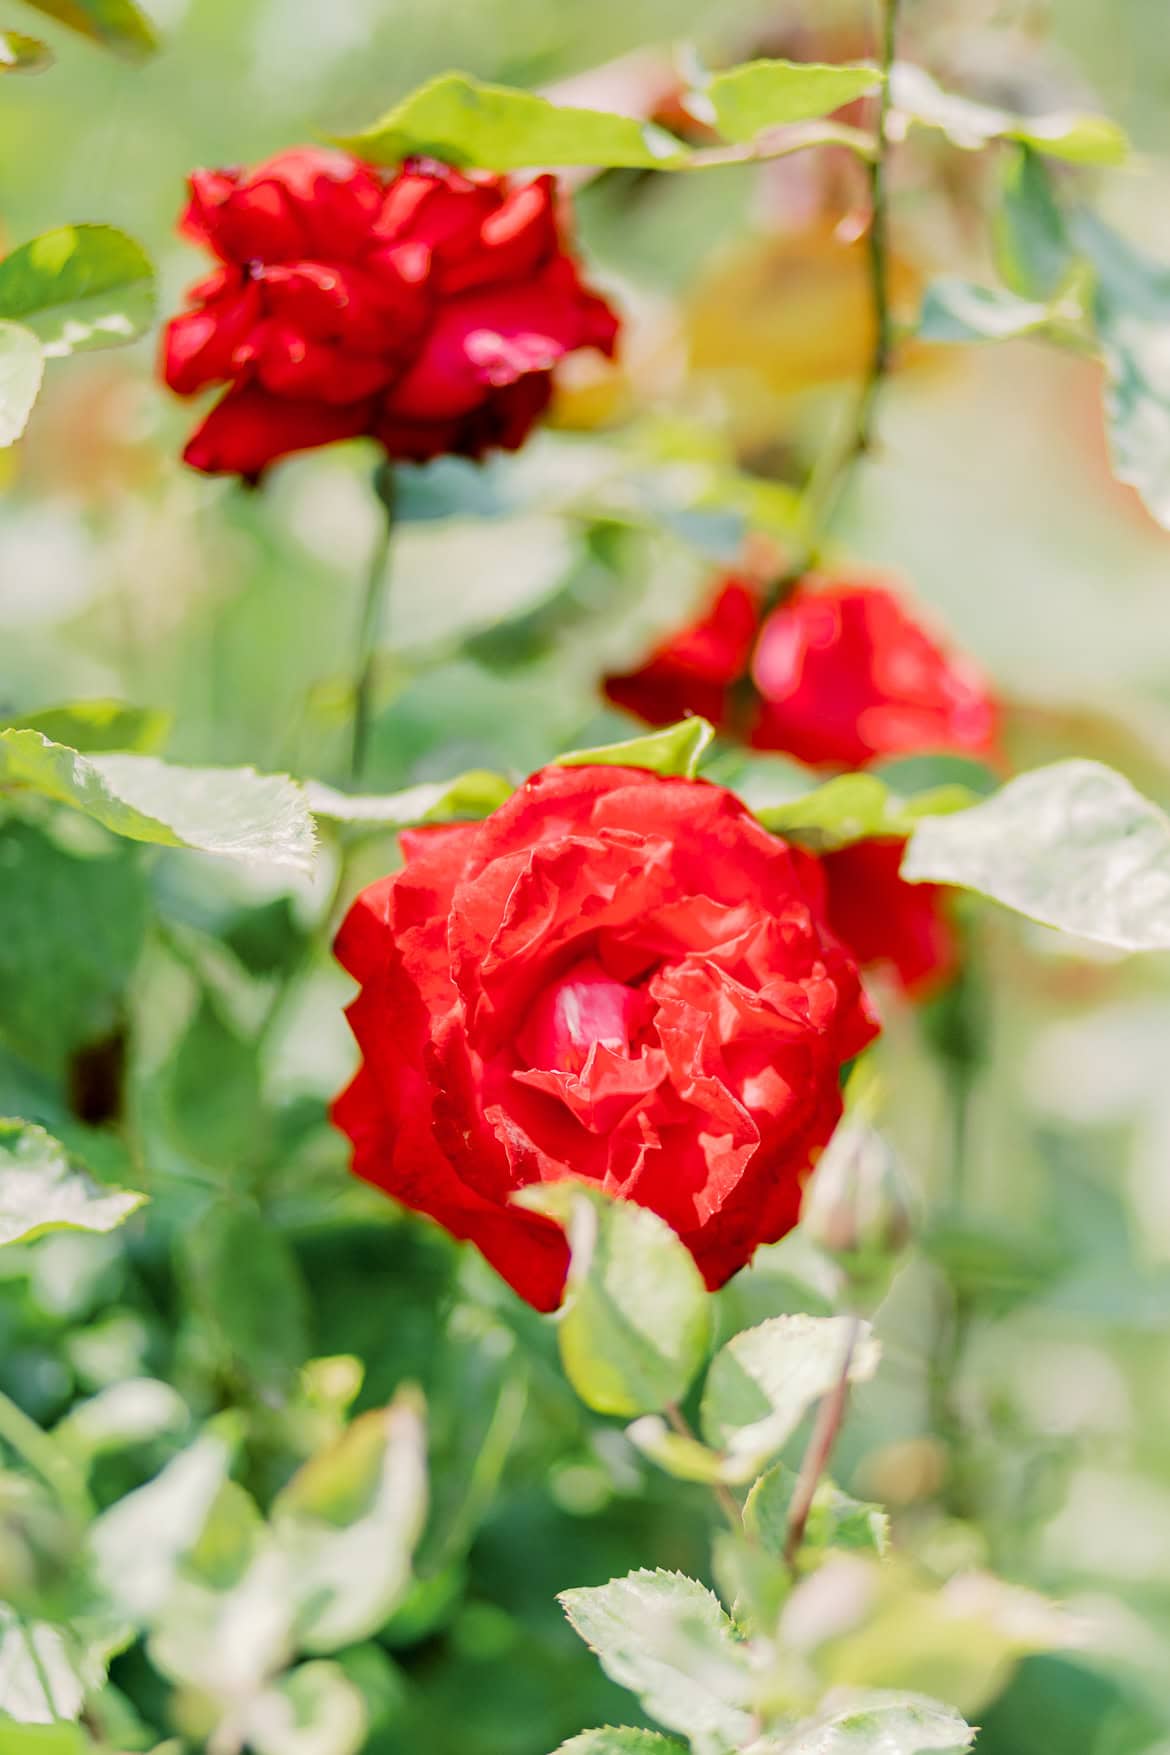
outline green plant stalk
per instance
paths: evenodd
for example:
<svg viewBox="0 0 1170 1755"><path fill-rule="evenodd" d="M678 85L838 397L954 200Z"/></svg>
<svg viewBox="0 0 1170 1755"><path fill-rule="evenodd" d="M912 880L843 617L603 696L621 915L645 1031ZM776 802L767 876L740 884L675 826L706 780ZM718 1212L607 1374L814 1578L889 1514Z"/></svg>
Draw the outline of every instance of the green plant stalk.
<svg viewBox="0 0 1170 1755"><path fill-rule="evenodd" d="M725 1484L718 1482L711 1482L711 1492L719 1508L732 1530L739 1534L743 1534L743 1520L741 1510L733 1495ZM677 1434L693 1442L697 1442L695 1433L677 1403L666 1403L664 1412L669 1423Z"/></svg>
<svg viewBox="0 0 1170 1755"><path fill-rule="evenodd" d="M71 1460L60 1448L9 1396L0 1391L0 1440L21 1458L54 1492L63 1509L83 1524L93 1518L94 1509L84 1477Z"/></svg>
<svg viewBox="0 0 1170 1755"><path fill-rule="evenodd" d="M355 784L362 776L368 748L378 636L384 604L384 591L395 512L394 476L389 463L379 466L374 478L375 492L384 515L376 537L361 607L355 660L350 777Z"/></svg>

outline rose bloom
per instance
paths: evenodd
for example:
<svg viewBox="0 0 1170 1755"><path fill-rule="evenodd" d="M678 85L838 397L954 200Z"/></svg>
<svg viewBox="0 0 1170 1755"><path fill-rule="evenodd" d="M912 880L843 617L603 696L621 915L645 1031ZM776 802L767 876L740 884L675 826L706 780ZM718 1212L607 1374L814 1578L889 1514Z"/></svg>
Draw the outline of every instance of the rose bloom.
<svg viewBox="0 0 1170 1755"><path fill-rule="evenodd" d="M338 933L337 956L361 986L347 1013L364 1058L356 1077L334 1106L334 1120L352 1140L356 1173L475 1245L523 1297L542 1310L558 1304L567 1265L567 1244L555 1223L509 1204L517 1188L577 1176L660 1214L687 1244L711 1288L796 1224L805 1175L840 1117L839 1071L876 1033L855 965L819 921L817 863L767 832L730 792L708 783L601 765L544 768L484 821L403 834L405 867L361 893Z"/></svg>
<svg viewBox="0 0 1170 1755"><path fill-rule="evenodd" d="M890 584L874 579L807 577L761 624L759 588L734 575L718 582L711 605L694 625L663 643L637 671L605 679L606 696L653 725L668 724L689 712L703 715L728 735L740 735L758 749L782 752L823 770L861 768L880 758L924 752L951 752L994 761L999 717L993 694L974 665L949 651L914 617ZM884 967L910 997L925 998L954 974L959 946L942 888L907 884L898 876L904 841L887 839L852 846L822 858L828 923L864 967Z"/></svg>
<svg viewBox="0 0 1170 1755"><path fill-rule="evenodd" d="M574 349L594 347L612 355L619 325L606 301L583 287L559 226L554 180L546 176L521 184L424 160L409 161L390 179L344 152L307 148L282 153L251 171L196 171L180 230L219 259L215 272L188 291L191 309L171 320L164 334L163 373L170 388L185 396L222 383L228 390L191 437L183 456L195 469L253 477L286 453L360 435L373 435L393 458L421 461L446 452L477 457L491 447L518 448L551 398L553 366Z"/></svg>

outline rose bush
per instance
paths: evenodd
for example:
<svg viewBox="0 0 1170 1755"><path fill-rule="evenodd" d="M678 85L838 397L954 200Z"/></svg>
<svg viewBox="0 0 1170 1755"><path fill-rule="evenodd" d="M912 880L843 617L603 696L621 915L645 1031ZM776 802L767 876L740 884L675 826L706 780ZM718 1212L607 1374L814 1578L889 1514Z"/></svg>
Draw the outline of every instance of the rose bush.
<svg viewBox="0 0 1170 1755"><path fill-rule="evenodd" d="M565 1238L551 1222L508 1204L524 1185L579 1175L658 1213L678 1231L713 1288L796 1223L804 1176L840 1116L839 1069L876 1034L855 965L821 924L816 863L763 829L733 795L715 785L612 766L543 768L486 821L404 834L405 868L361 893L337 936L337 956L362 987L348 1012L364 1061L333 1113L353 1143L355 1172L477 1246L521 1295L543 1310L559 1302L567 1261Z"/></svg>
<svg viewBox="0 0 1170 1755"><path fill-rule="evenodd" d="M169 387L185 396L222 383L230 386L186 445L185 460L199 470L252 477L289 452L369 433L395 458L422 460L447 452L477 457L490 447L519 447L550 399L556 361L577 348L615 349L618 319L602 298L584 288L560 227L554 181L547 175L523 184L480 173L464 174L431 160L412 160L390 179L344 152L306 148L284 152L251 171L196 171L180 230L216 255L221 265L187 294L192 308L170 320L164 335L163 372Z"/></svg>

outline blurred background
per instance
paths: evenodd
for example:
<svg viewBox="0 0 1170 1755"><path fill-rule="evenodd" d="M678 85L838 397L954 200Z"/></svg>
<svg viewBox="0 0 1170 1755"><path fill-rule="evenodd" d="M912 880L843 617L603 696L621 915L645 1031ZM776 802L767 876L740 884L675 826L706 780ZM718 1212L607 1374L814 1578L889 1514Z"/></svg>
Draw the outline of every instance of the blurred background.
<svg viewBox="0 0 1170 1755"><path fill-rule="evenodd" d="M1071 1603L1089 1629L1083 1650L1011 1661L1012 1641L972 1650L984 1755L1166 1755L1170 1730L1170 965L1086 955L990 912L979 921L978 1070L969 1104L965 1209L948 1217L949 1096L926 1023L894 1014L884 1045L894 1132L931 1219L880 1317L887 1363L857 1399L839 1474L893 1508L898 1536L939 1578L973 1563ZM575 369L560 387L555 423L519 459L405 470L367 785L381 791L483 765L522 775L557 750L624 734L630 722L603 705L598 678L637 659L755 539L783 548L799 483L862 367L869 338L863 266L848 223L862 199L852 171L826 154L690 178L610 172L578 189L580 247L629 322L619 367ZM443 1492L424 1590L386 1635L394 1678L378 1749L465 1755L541 1755L582 1726L631 1714L555 1610L554 1592L642 1565L706 1566L702 1495L655 1476L619 1435L584 1414L561 1380L542 1325L444 1239L349 1185L322 1107L351 1070L343 977L321 965L248 1066L270 1109L264 1211L295 1254L303 1355L359 1355L370 1406L408 1377L427 1387ZM343 773L358 596L378 517L360 444L281 465L258 492L194 476L177 460L193 416L154 381L152 343L53 370L24 444L0 456L0 716L84 696L116 696L175 713L169 755L337 779ZM62 38L57 68L0 92L0 237L6 247L67 220L108 220L139 236L159 265L164 315L203 269L172 231L191 167L254 161L290 144L364 125L420 80L449 67L672 117L672 53L685 42L713 66L764 52L831 61L870 53L868 8L836 0L329 0L151 0L165 49L135 68ZM1099 755L1170 806L1170 540L1108 471L1096 364L1021 344L908 354L882 407L880 451L860 475L834 532L840 560L888 568L988 671L1008 700L1011 755L1023 766L1065 754ZM7 1261L0 1325L0 1384L45 1423L81 1395L138 1369L171 1379L200 1414L227 1395L207 1338L220 1316L186 1303L171 1265L223 1144L182 1134L183 1090L242 1076L223 1040L192 1045L191 935L240 927L231 986L264 981L296 942L315 897L189 858L162 858L151 874L171 929L135 989L136 1099L160 1169L151 1236L128 1245L61 1239ZM1103 106L1129 129L1137 152L1093 192L1118 228L1170 260L1170 39L1165 0L906 0L903 50L967 93L1024 110ZM906 310L934 270L984 268L991 171L982 159L911 144L895 169L895 286ZM38 1065L11 1050L29 1031L0 948L0 1108L67 1130L51 1039ZM778 1246L725 1294L730 1312L810 1308L810 1267L796 1244ZM941 1693L955 1655L891 1628L876 1676ZM114 1676L140 1702L156 1688L136 1647ZM961 1345L939 1349L939 1284L963 1313ZM110 1497L158 1466L152 1451L111 1464ZM363 854L367 880L394 860L386 842ZM0 896L16 923L12 860Z"/></svg>

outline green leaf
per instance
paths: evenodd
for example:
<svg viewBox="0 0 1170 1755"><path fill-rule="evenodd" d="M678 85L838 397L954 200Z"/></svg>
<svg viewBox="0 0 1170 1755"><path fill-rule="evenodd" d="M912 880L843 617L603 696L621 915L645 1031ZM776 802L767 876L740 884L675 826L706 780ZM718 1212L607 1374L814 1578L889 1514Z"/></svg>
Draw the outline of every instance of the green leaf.
<svg viewBox="0 0 1170 1755"><path fill-rule="evenodd" d="M49 1232L66 1230L104 1233L115 1229L145 1202L146 1195L101 1186L70 1162L63 1147L40 1127L17 1120L0 1119L0 1243L25 1242Z"/></svg>
<svg viewBox="0 0 1170 1755"><path fill-rule="evenodd" d="M714 738L714 729L705 719L694 716L680 721L664 730L596 748L562 753L555 758L556 764L572 766L614 765L645 769L667 776L694 777L703 754Z"/></svg>
<svg viewBox="0 0 1170 1755"><path fill-rule="evenodd" d="M795 798L754 809L759 820L767 829L819 852L827 852L865 839L904 837L924 818L961 811L973 803L974 795L963 785L943 785L907 799L897 795L876 775L859 773L838 776Z"/></svg>
<svg viewBox="0 0 1170 1755"><path fill-rule="evenodd" d="M700 1583L678 1573L643 1569L595 1588L567 1590L558 1597L574 1630L595 1652L609 1678L635 1693L649 1716L689 1737L695 1755L730 1755L751 1740L753 1720L749 1707L752 1680L745 1649L717 1598Z"/></svg>
<svg viewBox="0 0 1170 1755"><path fill-rule="evenodd" d="M14 31L1 31L0 36L0 73L41 73L53 64L54 55L46 44L38 39Z"/></svg>
<svg viewBox="0 0 1170 1755"><path fill-rule="evenodd" d="M952 1708L925 1697L882 1691L858 1695L850 1702L834 1705L789 1730L781 1739L766 1744L760 1755L879 1755L928 1755L960 1755L969 1748L976 1733Z"/></svg>
<svg viewBox="0 0 1170 1755"><path fill-rule="evenodd" d="M106 1387L93 1396L75 1404L53 1430L53 1439L79 1462L87 1464L103 1454L184 1430L190 1416L180 1394L167 1383L153 1378L132 1378Z"/></svg>
<svg viewBox="0 0 1170 1755"><path fill-rule="evenodd" d="M62 1722L47 1724L37 1724L10 1722L0 1710L0 1733L4 1755L89 1755L93 1747L84 1731L77 1724Z"/></svg>
<svg viewBox="0 0 1170 1755"><path fill-rule="evenodd" d="M146 883L136 857L121 847L111 855L79 855L64 848L34 824L16 818L0 823L0 958L0 1034L22 1058L58 1076L74 1050L105 1037L119 1025L125 993L145 941L148 901Z"/></svg>
<svg viewBox="0 0 1170 1755"><path fill-rule="evenodd" d="M263 1111L259 1057L255 1038L242 1035L227 1017L219 1001L203 991L164 1080L167 1111L177 1140L197 1160L220 1172L235 1172L253 1161L262 1145Z"/></svg>
<svg viewBox="0 0 1170 1755"><path fill-rule="evenodd" d="M76 1720L80 1714L84 1699L85 1683L71 1649L61 1631L42 1621L23 1621L8 1604L0 1603L0 1712L20 1721L49 1724L55 1719ZM0 1724L0 1747L7 1754L7 1730Z"/></svg>
<svg viewBox="0 0 1170 1755"><path fill-rule="evenodd" d="M310 869L314 850L313 825L302 790L284 775L261 775L251 768L192 768L168 764L154 757L123 753L86 756L33 730L0 730L0 784L28 786L43 795L77 808L116 834L139 841Z"/></svg>
<svg viewBox="0 0 1170 1755"><path fill-rule="evenodd" d="M505 801L515 789L503 776L485 770L470 770L449 781L423 783L389 795L346 794L312 780L304 784L309 807L317 816L348 825L363 825L375 830L396 831L421 824L483 819Z"/></svg>
<svg viewBox="0 0 1170 1755"><path fill-rule="evenodd" d="M309 1461L278 1496L272 1511L272 1528L281 1551L289 1561L299 1603L299 1643L311 1653L327 1653L378 1632L405 1595L411 1580L411 1559L425 1522L427 1501L425 1429L422 1402L416 1391L402 1388L389 1407L360 1415L339 1439Z"/></svg>
<svg viewBox="0 0 1170 1755"><path fill-rule="evenodd" d="M956 276L944 276L933 281L926 289L916 331L920 339L941 343L961 343L1008 340L1042 332L1050 327L1055 314L1051 305L1022 298L1007 289L977 285Z"/></svg>
<svg viewBox="0 0 1170 1755"><path fill-rule="evenodd" d="M1089 257L1096 273L1093 316L1106 371L1106 412L1114 474L1138 492L1150 513L1165 528L1170 529L1170 377L1166 365L1166 337L1170 319L1170 266L1144 255L1094 216L1084 213L1077 216L1075 239Z"/></svg>
<svg viewBox="0 0 1170 1755"><path fill-rule="evenodd" d="M952 884L978 892L1045 925L1124 950L1170 949L1170 820L1116 772L1094 761L1068 760L1021 775L989 799L951 819L934 819L918 825L900 868L907 881Z"/></svg>
<svg viewBox="0 0 1170 1755"><path fill-rule="evenodd" d="M410 94L373 125L354 135L342 137L335 142L374 164L396 164L409 155L431 156L453 165L503 171L546 166L597 166L659 168L688 155L678 140L653 124L606 112L558 106L532 93L482 82L457 71L440 75Z"/></svg>
<svg viewBox="0 0 1170 1755"><path fill-rule="evenodd" d="M31 729L51 740L87 754L115 751L154 753L166 742L174 717L164 710L136 707L114 699L92 699L43 709L0 721L0 729Z"/></svg>
<svg viewBox="0 0 1170 1755"><path fill-rule="evenodd" d="M1006 158L1001 183L1001 202L993 218L996 264L1006 286L1026 300L1051 300L1068 280L1076 259L1066 223L1053 193L1051 175L1041 156L1024 145Z"/></svg>
<svg viewBox="0 0 1170 1755"><path fill-rule="evenodd" d="M152 25L132 0L26 0L38 11L57 20L72 30L129 59L142 59L157 49L157 39Z"/></svg>
<svg viewBox="0 0 1170 1755"><path fill-rule="evenodd" d="M213 1506L227 1479L235 1448L226 1429L208 1428L195 1442L170 1461L152 1480L114 1503L97 1518L90 1531L89 1550L95 1576L114 1611L139 1627L151 1624L173 1593L180 1563L196 1547Z"/></svg>
<svg viewBox="0 0 1170 1755"><path fill-rule="evenodd" d="M43 375L43 350L37 337L27 326L0 319L0 448L10 446L22 435L39 391Z"/></svg>
<svg viewBox="0 0 1170 1755"><path fill-rule="evenodd" d="M313 1661L289 1671L250 1704L245 1719L246 1745L258 1755L354 1755L365 1746L368 1726L365 1703L361 1693L337 1662Z"/></svg>
<svg viewBox="0 0 1170 1755"><path fill-rule="evenodd" d="M634 1422L626 1429L626 1436L639 1451L676 1479L704 1484L716 1483L724 1478L723 1458L690 1435L672 1430L663 1418L649 1413Z"/></svg>
<svg viewBox="0 0 1170 1755"><path fill-rule="evenodd" d="M0 260L0 317L19 319L39 338L46 358L129 342L147 330L153 320L155 295L154 272L148 256L134 240L113 227L97 225L65 226L38 236Z"/></svg>
<svg viewBox="0 0 1170 1755"><path fill-rule="evenodd" d="M889 1542L889 1518L880 1506L859 1501L841 1491L830 1480L822 1480L816 1491L804 1530L803 1547L817 1551L841 1549L865 1552L883 1557ZM784 1555L791 1505L798 1479L796 1472L779 1463L764 1473L755 1483L744 1504L743 1516L745 1531L775 1556Z"/></svg>
<svg viewBox="0 0 1170 1755"><path fill-rule="evenodd" d="M761 59L717 73L687 99L687 108L699 119L714 125L724 139L742 143L773 127L826 116L881 84L881 70L871 65L833 65L793 62L781 59Z"/></svg>
<svg viewBox="0 0 1170 1755"><path fill-rule="evenodd" d="M567 1377L586 1404L600 1412L628 1416L657 1411L684 1395L705 1357L710 1342L711 1302L692 1256L667 1223L647 1209L609 1197L590 1184L568 1181L527 1188L515 1197L517 1204L555 1219L565 1227L572 1252L565 1301L557 1326L561 1358Z"/></svg>
<svg viewBox="0 0 1170 1755"><path fill-rule="evenodd" d="M906 63L897 63L891 73L891 97L894 108L907 122L941 131L953 145L965 150L979 150L995 139L1012 139L1048 156L1077 163L1115 165L1125 161L1129 148L1123 129L1102 115L1064 113L1028 118L944 91L923 68Z"/></svg>
<svg viewBox="0 0 1170 1755"><path fill-rule="evenodd" d="M701 1409L701 1426L708 1444L725 1449L733 1479L750 1480L765 1460L785 1443L814 1404L831 1391L839 1380L854 1319L846 1316L816 1317L797 1315L776 1317L734 1336L714 1358L705 1384ZM850 1361L849 1378L852 1383L868 1380L876 1370L880 1351L867 1323L861 1323Z"/></svg>
<svg viewBox="0 0 1170 1755"><path fill-rule="evenodd" d="M559 1746L554 1755L677 1755L683 1755L682 1746L670 1739L650 1731L626 1727L603 1727L584 1732Z"/></svg>
<svg viewBox="0 0 1170 1755"><path fill-rule="evenodd" d="M210 1208L184 1237L184 1265L195 1306L202 1311L209 1338L221 1348L230 1364L262 1390L285 1390L309 1354L307 1296L298 1264L285 1235L253 1207L219 1201Z"/></svg>

